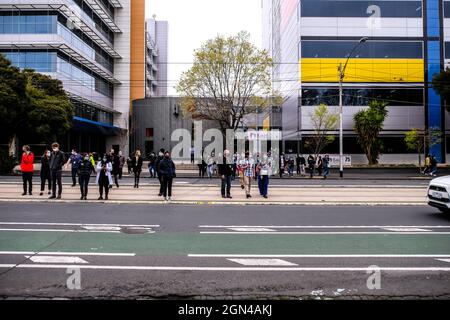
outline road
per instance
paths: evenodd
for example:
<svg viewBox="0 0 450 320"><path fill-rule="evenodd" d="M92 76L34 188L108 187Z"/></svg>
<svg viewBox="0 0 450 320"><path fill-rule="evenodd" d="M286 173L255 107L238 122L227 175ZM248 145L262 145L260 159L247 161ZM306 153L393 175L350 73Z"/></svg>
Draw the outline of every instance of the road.
<svg viewBox="0 0 450 320"><path fill-rule="evenodd" d="M219 298L303 298L307 299L346 298L450 298L450 216L443 215L426 206L299 206L161 205L81 203L24 203L2 202L0 206L0 297L7 298ZM380 270L379 289L368 287L368 277L376 275ZM78 277L79 270L80 287L74 286L72 275Z"/></svg>

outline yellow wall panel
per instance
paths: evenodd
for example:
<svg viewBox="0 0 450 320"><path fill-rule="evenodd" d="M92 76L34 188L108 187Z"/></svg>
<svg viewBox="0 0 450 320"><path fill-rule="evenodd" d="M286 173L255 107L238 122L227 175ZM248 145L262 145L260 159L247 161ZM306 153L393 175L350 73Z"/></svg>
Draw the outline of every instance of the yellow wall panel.
<svg viewBox="0 0 450 320"><path fill-rule="evenodd" d="M344 82L424 82L424 63L423 59L351 59L347 66ZM340 63L345 64L346 59L330 58L302 58L300 61L300 73L302 82L339 82L339 72L338 68Z"/></svg>

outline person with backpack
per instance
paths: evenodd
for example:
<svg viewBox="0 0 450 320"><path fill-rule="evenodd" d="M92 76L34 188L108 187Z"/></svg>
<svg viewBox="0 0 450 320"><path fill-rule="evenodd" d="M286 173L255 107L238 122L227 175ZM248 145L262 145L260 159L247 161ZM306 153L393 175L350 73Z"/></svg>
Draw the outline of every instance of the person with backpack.
<svg viewBox="0 0 450 320"><path fill-rule="evenodd" d="M32 195L32 180L34 169L34 156L33 152L31 152L30 146L26 145L24 145L22 149L23 151L21 163L21 168L23 184L23 192L22 196L28 195L27 194L27 189L29 195Z"/></svg>
<svg viewBox="0 0 450 320"><path fill-rule="evenodd" d="M72 187L75 187L76 185L76 180L78 169L79 164L82 162L82 158L80 154L78 154L76 149L72 149L72 153L67 162L65 166L66 169L70 163L71 165L71 170L72 182Z"/></svg>
<svg viewBox="0 0 450 320"><path fill-rule="evenodd" d="M94 166L90 160L90 158L89 154L85 154L82 156L83 160L78 167L78 173L79 181L81 196L80 200L87 200L88 188L91 175L95 170Z"/></svg>
<svg viewBox="0 0 450 320"><path fill-rule="evenodd" d="M52 181L52 196L48 199L61 199L62 193L62 169L65 163L65 158L64 153L60 151L58 142L56 142L52 144L52 151L50 157L49 163ZM56 190L57 190L56 186L58 186L58 196L56 196Z"/></svg>
<svg viewBox="0 0 450 320"><path fill-rule="evenodd" d="M175 165L170 156L170 152L166 151L164 154L164 159L160 162L159 166L163 184L163 194L164 198L166 201L170 201L172 196L172 190L173 180L176 176L176 169Z"/></svg>
<svg viewBox="0 0 450 320"><path fill-rule="evenodd" d="M45 150L43 156L42 154L41 163L41 168L40 175L41 183L40 196L43 196L45 189L46 182L48 182L48 195L50 195L52 186L51 183L51 178L50 167L49 162L51 153L49 150Z"/></svg>

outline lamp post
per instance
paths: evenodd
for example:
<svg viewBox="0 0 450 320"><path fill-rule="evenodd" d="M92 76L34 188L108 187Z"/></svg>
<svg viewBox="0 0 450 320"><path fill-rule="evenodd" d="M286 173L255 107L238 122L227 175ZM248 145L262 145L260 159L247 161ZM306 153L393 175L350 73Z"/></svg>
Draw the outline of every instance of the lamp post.
<svg viewBox="0 0 450 320"><path fill-rule="evenodd" d="M344 161L343 160L343 81L345 77L345 73L349 60L353 54L356 49L363 43L364 43L369 39L366 37L362 37L359 41L353 48L349 54L345 63L344 66L340 62L339 69L339 98L340 120L340 127L339 131L340 147L340 178L343 178Z"/></svg>

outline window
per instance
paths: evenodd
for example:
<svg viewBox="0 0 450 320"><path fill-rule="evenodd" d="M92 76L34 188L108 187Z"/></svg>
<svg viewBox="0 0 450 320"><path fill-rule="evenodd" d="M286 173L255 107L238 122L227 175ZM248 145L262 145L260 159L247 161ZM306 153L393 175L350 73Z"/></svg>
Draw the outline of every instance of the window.
<svg viewBox="0 0 450 320"><path fill-rule="evenodd" d="M358 89L343 89L343 105L348 106L367 106L370 100L375 100L384 101L393 106L415 106L424 104L424 96L423 89L417 88L419 89L387 88L376 88L370 89L364 88ZM302 90L302 106L316 106L322 103L331 106L335 106L339 105L339 90L336 88L306 88Z"/></svg>
<svg viewBox="0 0 450 320"><path fill-rule="evenodd" d="M56 32L56 20L57 16L56 13L51 13L47 12L43 13L16 12L4 12L0 14L0 33L5 34L47 34Z"/></svg>
<svg viewBox="0 0 450 320"><path fill-rule="evenodd" d="M450 1L445 1L444 4L444 17L446 18L450 18Z"/></svg>
<svg viewBox="0 0 450 320"><path fill-rule="evenodd" d="M152 128L146 128L146 138L153 138L154 136L154 129Z"/></svg>
<svg viewBox="0 0 450 320"><path fill-rule="evenodd" d="M360 45L356 50L352 56L354 58L402 58L419 59L423 57L422 42L398 41L385 42L381 41L370 41ZM358 41L330 41L306 40L301 42L301 53L303 58L346 58Z"/></svg>
<svg viewBox="0 0 450 320"><path fill-rule="evenodd" d="M22 69L26 68L33 69L38 72L56 72L56 52L40 51L32 51L30 52L3 52L7 58L11 61L12 65L16 66Z"/></svg>
<svg viewBox="0 0 450 320"><path fill-rule="evenodd" d="M417 18L422 17L422 1L354 1L342 0L338 1L322 0L301 0L301 15L304 17L367 17L372 16L375 12L369 7L374 6L379 7L381 17L413 17Z"/></svg>
<svg viewBox="0 0 450 320"><path fill-rule="evenodd" d="M445 59L450 59L450 42L445 42Z"/></svg>

